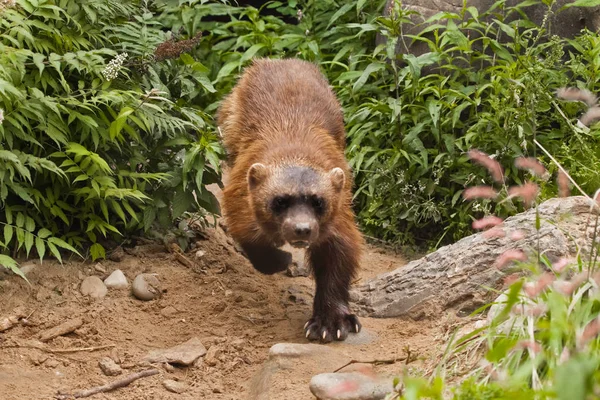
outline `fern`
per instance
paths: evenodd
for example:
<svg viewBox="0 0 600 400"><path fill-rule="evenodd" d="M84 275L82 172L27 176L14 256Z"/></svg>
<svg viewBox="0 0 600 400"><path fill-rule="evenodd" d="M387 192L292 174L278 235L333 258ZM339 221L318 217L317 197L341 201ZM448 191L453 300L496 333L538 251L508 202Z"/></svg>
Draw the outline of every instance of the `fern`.
<svg viewBox="0 0 600 400"><path fill-rule="evenodd" d="M152 58L156 47L167 40L167 34L149 9L141 8L138 1L21 0L14 6L0 10L0 148L0 223L0 245L4 252L0 264L17 271L13 256L36 254L41 259L50 255L62 261L62 250L78 254L89 252L92 259L105 257L105 246L137 231L147 231L156 224L169 225L184 211L201 209L198 202L181 202L179 193L195 191L204 195L203 207L216 213L215 201L202 188L206 183L218 181L220 149L208 114L190 99L214 92L206 73L192 56L155 62ZM193 168L185 168L179 155L203 143ZM199 82L205 82L199 89L191 87ZM200 162L205 156L212 161Z"/></svg>

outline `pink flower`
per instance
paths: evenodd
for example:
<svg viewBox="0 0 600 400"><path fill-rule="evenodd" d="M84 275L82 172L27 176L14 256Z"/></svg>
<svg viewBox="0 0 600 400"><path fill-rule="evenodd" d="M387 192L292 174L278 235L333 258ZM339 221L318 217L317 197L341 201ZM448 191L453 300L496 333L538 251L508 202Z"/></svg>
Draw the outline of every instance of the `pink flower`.
<svg viewBox="0 0 600 400"><path fill-rule="evenodd" d="M552 269L556 272L560 273L569 265L570 261L569 259L562 257L564 258L560 258L557 262L552 265Z"/></svg>
<svg viewBox="0 0 600 400"><path fill-rule="evenodd" d="M496 216L489 216L473 221L472 225L473 229L477 230L495 226L502 224L503 220L500 218Z"/></svg>
<svg viewBox="0 0 600 400"><path fill-rule="evenodd" d="M586 104L591 107L596 104L597 100L596 96L588 90L584 89L580 89L573 87L569 87L565 88L561 88L556 91L556 96L561 99L571 101L580 101Z"/></svg>
<svg viewBox="0 0 600 400"><path fill-rule="evenodd" d="M462 195L465 200L469 200L477 198L494 199L498 196L498 192L489 186L476 186L474 187L469 187L464 190Z"/></svg>
<svg viewBox="0 0 600 400"><path fill-rule="evenodd" d="M499 269L514 261L522 261L522 262L527 260L527 256L522 250L518 249L509 249L499 256L496 260L496 265Z"/></svg>
<svg viewBox="0 0 600 400"><path fill-rule="evenodd" d="M524 292L531 298L538 296L547 286L555 280L554 274L550 273L545 273L535 282L530 282L526 283L523 287Z"/></svg>
<svg viewBox="0 0 600 400"><path fill-rule="evenodd" d="M581 333L578 338L578 345L581 346L585 345L586 343L595 338L600 334L600 318L597 317L589 323L586 326Z"/></svg>
<svg viewBox="0 0 600 400"><path fill-rule="evenodd" d="M513 186L509 188L508 192L510 196L514 196L519 197L523 200L526 206L529 207L533 204L533 202L538 195L539 191L538 185L532 182L527 182L520 186Z"/></svg>
<svg viewBox="0 0 600 400"><path fill-rule="evenodd" d="M525 349L529 349L533 351L533 353L538 353L542 351L542 346L538 343L534 341L522 341L517 344L517 348L518 347Z"/></svg>
<svg viewBox="0 0 600 400"><path fill-rule="evenodd" d="M500 164L495 160L490 157L485 153L481 151L476 149L471 149L468 153L469 158L474 161L474 162L483 166L488 170L492 177L496 182L502 183L504 180L503 169Z"/></svg>
<svg viewBox="0 0 600 400"><path fill-rule="evenodd" d="M539 177L543 177L547 172L545 167L536 159L532 157L518 157L515 161L515 166L520 169L529 170L533 174Z"/></svg>
<svg viewBox="0 0 600 400"><path fill-rule="evenodd" d="M559 170L557 178L557 183L559 195L561 197L568 197L570 193L569 181L567 175L561 170Z"/></svg>
<svg viewBox="0 0 600 400"><path fill-rule="evenodd" d="M482 233L482 236L487 239L496 238L500 238L505 237L505 233L503 229L499 227L494 227Z"/></svg>

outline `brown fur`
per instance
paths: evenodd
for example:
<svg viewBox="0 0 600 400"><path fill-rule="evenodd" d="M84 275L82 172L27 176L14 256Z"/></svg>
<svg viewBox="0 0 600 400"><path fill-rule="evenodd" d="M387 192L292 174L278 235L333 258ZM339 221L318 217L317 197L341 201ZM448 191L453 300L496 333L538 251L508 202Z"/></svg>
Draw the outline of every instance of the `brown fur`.
<svg viewBox="0 0 600 400"><path fill-rule="evenodd" d="M363 240L356 226L351 204L353 180L344 152L346 138L341 107L325 78L314 64L296 59L276 60L259 59L247 68L230 95L225 98L218 112L218 123L228 155L230 175L223 193L223 212L229 232L246 252L255 268L264 273L272 273L285 269L290 261L289 254L277 248L284 244L277 223L268 208L263 207L270 192L269 184L250 193L249 184L262 181L264 173L276 176L283 167L308 167L316 172L316 178L305 182L300 179L291 181L287 190L297 193L316 193L326 200L327 208L319 218L318 236L307 250L307 260L311 265L317 284L313 314L306 327L307 337L327 341L346 338L348 331L360 331L360 323L348 308L348 290L350 282L356 271L362 250ZM263 164L267 169L250 169L256 163ZM333 172L334 168L340 168L344 174Z"/></svg>

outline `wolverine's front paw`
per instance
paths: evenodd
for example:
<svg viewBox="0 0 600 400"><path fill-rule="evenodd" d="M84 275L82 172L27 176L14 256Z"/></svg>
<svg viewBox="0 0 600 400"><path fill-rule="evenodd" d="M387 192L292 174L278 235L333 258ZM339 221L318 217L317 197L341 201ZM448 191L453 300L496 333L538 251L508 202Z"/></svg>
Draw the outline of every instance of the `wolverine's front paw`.
<svg viewBox="0 0 600 400"><path fill-rule="evenodd" d="M332 313L328 315L316 315L306 322L304 328L306 337L310 340L319 340L325 343L331 342L333 340L344 341L350 332L357 333L361 331L361 325L358 318L355 314L345 314L347 313L337 314Z"/></svg>

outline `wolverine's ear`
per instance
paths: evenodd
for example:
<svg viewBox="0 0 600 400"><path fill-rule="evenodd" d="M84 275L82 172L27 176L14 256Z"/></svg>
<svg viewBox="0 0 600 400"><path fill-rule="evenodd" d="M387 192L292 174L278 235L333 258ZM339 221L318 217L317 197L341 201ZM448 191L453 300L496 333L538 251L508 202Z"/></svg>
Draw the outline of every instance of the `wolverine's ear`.
<svg viewBox="0 0 600 400"><path fill-rule="evenodd" d="M247 178L250 189L252 189L261 184L266 179L267 175L267 168L264 164L258 163L254 163L256 164L252 164L248 171Z"/></svg>
<svg viewBox="0 0 600 400"><path fill-rule="evenodd" d="M335 168L334 168L329 172L329 176L331 180L332 184L336 191L341 191L344 186L345 180L345 176L344 172L341 168L337 167Z"/></svg>

